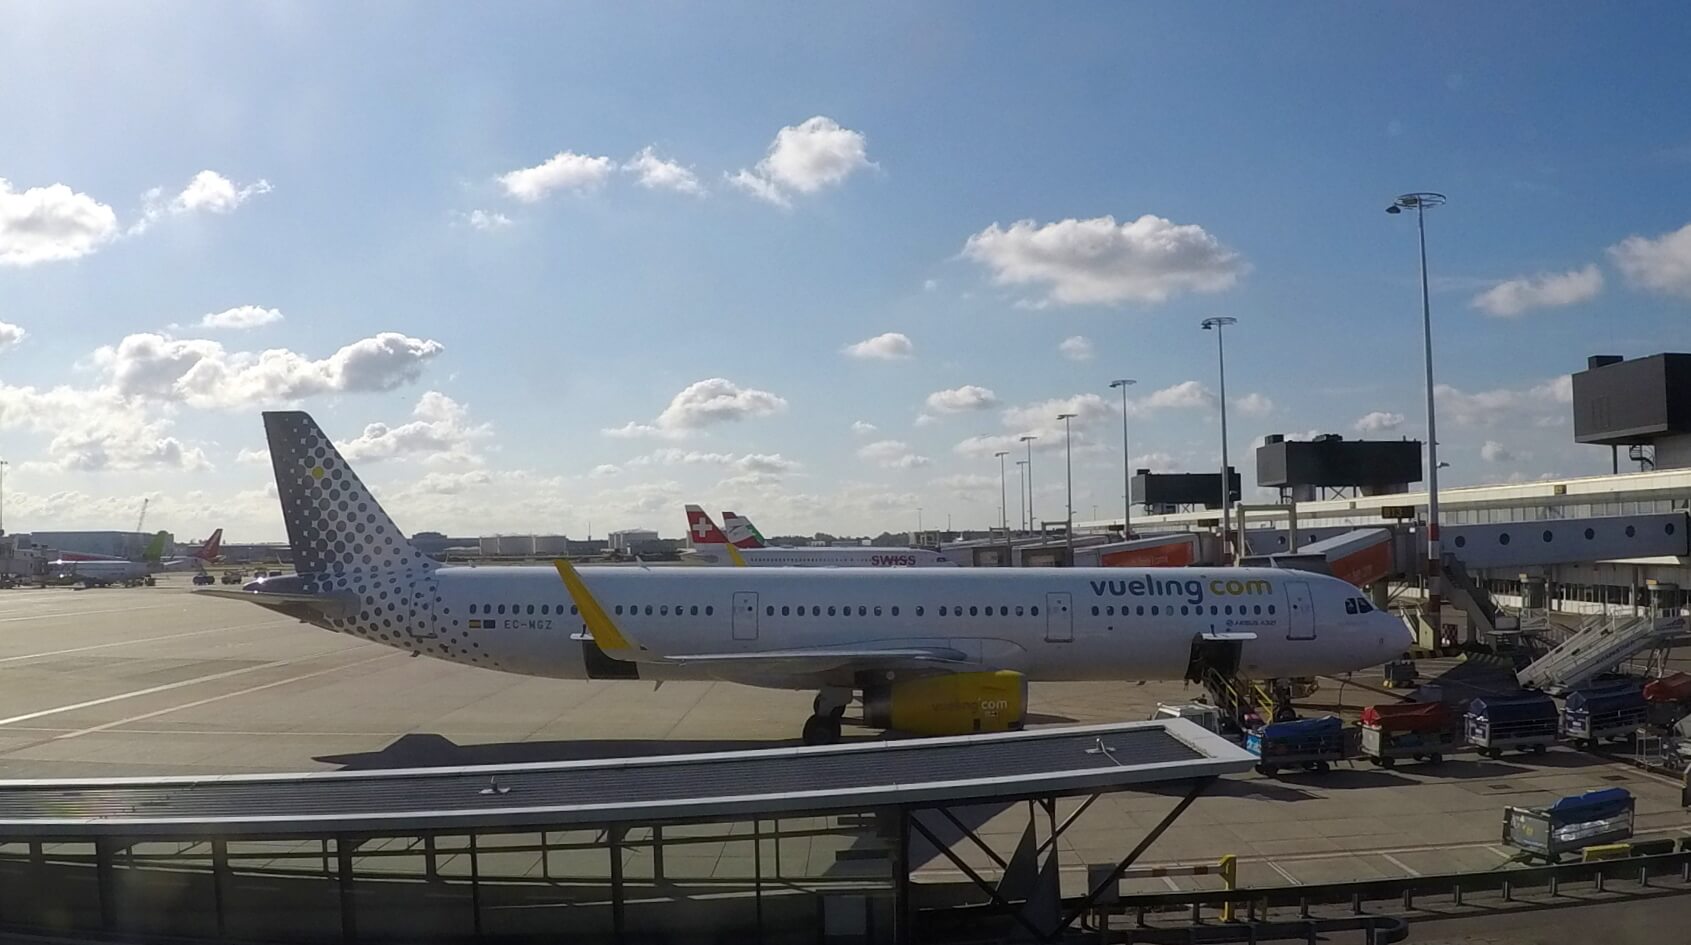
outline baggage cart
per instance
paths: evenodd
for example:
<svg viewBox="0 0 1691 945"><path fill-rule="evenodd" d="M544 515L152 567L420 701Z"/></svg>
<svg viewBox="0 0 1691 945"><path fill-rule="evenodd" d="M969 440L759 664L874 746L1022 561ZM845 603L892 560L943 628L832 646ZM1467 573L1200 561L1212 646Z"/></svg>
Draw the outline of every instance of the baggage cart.
<svg viewBox="0 0 1691 945"><path fill-rule="evenodd" d="M1575 690L1566 697L1563 708L1561 728L1562 735L1582 747L1589 747L1606 738L1628 738L1648 721L1649 707L1640 688L1632 683L1624 682L1617 685Z"/></svg>
<svg viewBox="0 0 1691 945"><path fill-rule="evenodd" d="M1271 777L1281 769L1295 767L1314 772L1327 772L1333 762L1342 761L1346 756L1346 735L1342 721L1333 715L1315 718L1272 723L1251 732L1246 738L1245 748L1261 757L1256 770Z"/></svg>
<svg viewBox="0 0 1691 945"><path fill-rule="evenodd" d="M1511 748L1541 753L1557 740L1561 717L1554 701L1547 695L1535 692L1523 692L1501 696L1488 696L1472 699L1465 717L1465 730L1467 741L1478 748L1483 755L1497 759L1504 750Z"/></svg>
<svg viewBox="0 0 1691 945"><path fill-rule="evenodd" d="M1620 788L1610 788L1575 796L1565 797L1544 808L1507 807L1504 814L1503 841L1523 851L1529 856L1552 862L1558 862L1563 854L1627 839L1632 837L1635 801L1630 792Z"/></svg>
<svg viewBox="0 0 1691 945"><path fill-rule="evenodd" d="M1458 717L1447 704L1440 702L1425 702L1377 705L1366 707L1361 715L1361 752L1373 765L1390 769L1400 757L1440 763L1445 753L1463 746Z"/></svg>

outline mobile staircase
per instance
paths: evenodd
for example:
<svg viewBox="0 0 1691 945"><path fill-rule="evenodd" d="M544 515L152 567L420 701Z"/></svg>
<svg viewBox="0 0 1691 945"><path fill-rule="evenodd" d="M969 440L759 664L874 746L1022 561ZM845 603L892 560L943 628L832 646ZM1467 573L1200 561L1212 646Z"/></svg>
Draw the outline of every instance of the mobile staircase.
<svg viewBox="0 0 1691 945"><path fill-rule="evenodd" d="M1559 692L1575 688L1635 657L1691 643L1686 618L1678 615L1618 615L1600 614L1586 620L1576 632L1517 673L1519 684L1553 692Z"/></svg>

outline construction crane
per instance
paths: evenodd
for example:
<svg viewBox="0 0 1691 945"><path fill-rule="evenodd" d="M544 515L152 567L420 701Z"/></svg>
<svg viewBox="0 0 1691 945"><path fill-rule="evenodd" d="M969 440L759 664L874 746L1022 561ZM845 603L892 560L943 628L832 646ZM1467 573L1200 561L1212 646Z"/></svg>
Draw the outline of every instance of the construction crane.
<svg viewBox="0 0 1691 945"><path fill-rule="evenodd" d="M148 506L150 501L150 497L145 497L143 501L134 531L138 534L142 532Z"/></svg>

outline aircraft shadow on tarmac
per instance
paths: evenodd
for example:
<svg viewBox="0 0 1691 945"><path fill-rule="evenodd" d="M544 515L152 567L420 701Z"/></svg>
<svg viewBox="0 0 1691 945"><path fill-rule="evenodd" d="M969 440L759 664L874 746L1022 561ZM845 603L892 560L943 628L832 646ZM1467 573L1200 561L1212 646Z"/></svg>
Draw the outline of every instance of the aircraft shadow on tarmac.
<svg viewBox="0 0 1691 945"><path fill-rule="evenodd" d="M412 733L401 737L380 751L318 756L314 760L326 764L340 765L345 770L370 770L557 762L612 758L651 757L670 755L790 747L800 743L797 739L781 741L755 740L590 739L491 743L460 745L442 735L430 733Z"/></svg>

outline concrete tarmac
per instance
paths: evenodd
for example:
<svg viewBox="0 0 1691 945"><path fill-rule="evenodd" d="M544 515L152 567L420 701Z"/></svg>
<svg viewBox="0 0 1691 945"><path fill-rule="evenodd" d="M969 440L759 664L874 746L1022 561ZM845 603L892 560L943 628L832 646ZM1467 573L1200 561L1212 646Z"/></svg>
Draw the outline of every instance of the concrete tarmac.
<svg viewBox="0 0 1691 945"><path fill-rule="evenodd" d="M74 590L61 588L0 590L0 777L10 779L82 776L185 775L539 761L793 744L813 694L762 690L720 683L575 682L523 677L423 658L320 630L240 602L190 596L186 575L169 575L155 588ZM1241 776L1224 779L1151 847L1143 863L1199 863L1236 853L1243 885L1306 884L1499 867L1511 854L1497 842L1504 805L1537 805L1594 788L1624 786L1638 797L1637 831L1641 836L1691 836L1676 784L1587 754L1559 748L1543 756L1508 756L1495 762L1464 754L1437 767L1406 764L1390 771L1349 764L1327 775ZM1165 684L1035 684L1030 698L1034 724L1147 719L1158 701L1185 701L1199 694L1197 687ZM1075 884L1084 880L1082 864L1117 861L1175 803L1170 796L1123 792L1102 798L1063 839ZM1007 854L1026 827L1026 811L980 811L974 819L991 846ZM1350 711L1384 697L1349 684L1325 683L1310 703ZM1213 883L1201 877L1145 881L1146 891ZM973 865L991 862L967 844L958 849ZM953 869L941 858L924 869L937 877Z"/></svg>

